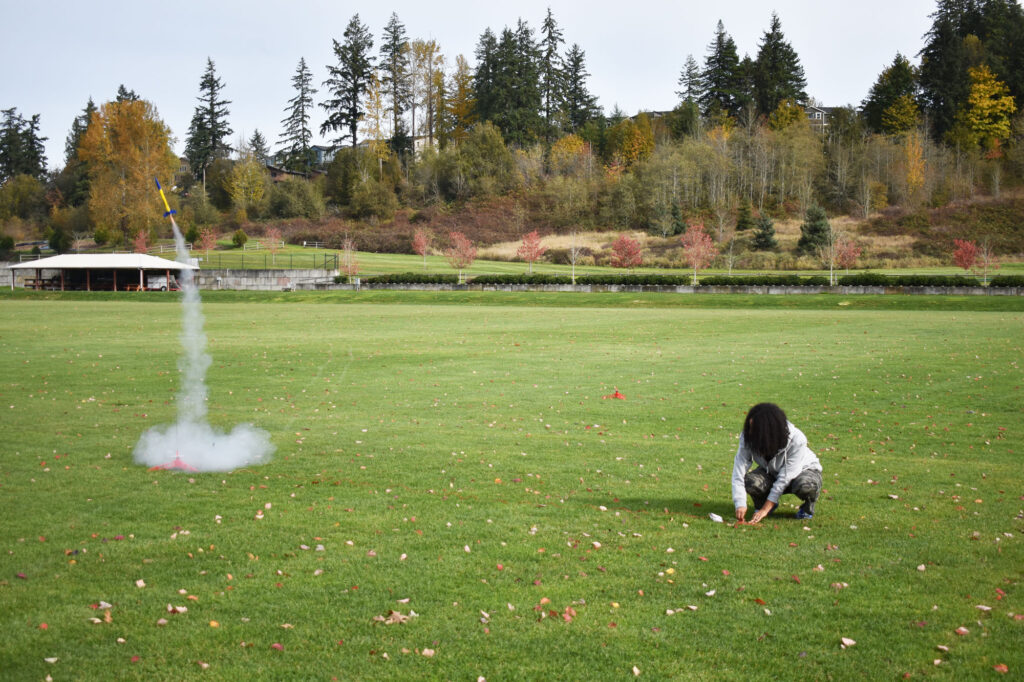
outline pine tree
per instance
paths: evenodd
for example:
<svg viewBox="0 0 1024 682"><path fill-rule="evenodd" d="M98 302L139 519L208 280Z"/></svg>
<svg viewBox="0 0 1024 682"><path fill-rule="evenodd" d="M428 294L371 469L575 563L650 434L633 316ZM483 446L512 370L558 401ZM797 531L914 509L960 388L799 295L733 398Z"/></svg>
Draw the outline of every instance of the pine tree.
<svg viewBox="0 0 1024 682"><path fill-rule="evenodd" d="M590 93L585 82L590 74L586 71L585 58L585 52L575 42L570 48L565 59L564 84L564 92L562 104L566 124L571 132L577 132L589 121L600 114L600 108L597 103L597 98Z"/></svg>
<svg viewBox="0 0 1024 682"><path fill-rule="evenodd" d="M678 82L682 90L676 91L682 102L699 102L703 94L703 80L699 66L692 54L688 54Z"/></svg>
<svg viewBox="0 0 1024 682"><path fill-rule="evenodd" d="M702 112L705 116L712 117L719 115L736 116L741 109L742 89L742 75L739 68L740 64L735 43L725 30L723 22L719 19L713 42L709 45L702 76L703 92L699 102Z"/></svg>
<svg viewBox="0 0 1024 682"><path fill-rule="evenodd" d="M801 103L806 102L807 96L805 91L806 81L799 58L792 46L785 40L778 15L773 12L769 30L765 32L753 69L753 81L756 106L759 114L765 116L769 115L776 110L781 102L789 100Z"/></svg>
<svg viewBox="0 0 1024 682"><path fill-rule="evenodd" d="M752 244L753 250L766 251L774 250L779 246L775 237L775 231L772 219L766 215L762 215L757 222L757 227L753 237Z"/></svg>
<svg viewBox="0 0 1024 682"><path fill-rule="evenodd" d="M87 164L78 157L78 148L92 118L97 109L90 96L83 111L73 121L65 145L65 167L61 174L65 176L63 183L65 190L65 200L69 206L80 206L87 200L89 191L89 177Z"/></svg>
<svg viewBox="0 0 1024 682"><path fill-rule="evenodd" d="M549 7L541 28L540 55L539 68L541 103L544 121L544 137L549 143L557 133L556 115L563 107L566 85L566 67L559 53L560 45L565 42L562 33L557 24Z"/></svg>
<svg viewBox="0 0 1024 682"><path fill-rule="evenodd" d="M138 101L140 98L135 91L128 89L124 84L120 84L116 94L116 102L134 101Z"/></svg>
<svg viewBox="0 0 1024 682"><path fill-rule="evenodd" d="M201 104L196 108L191 122L186 142L185 154L197 179L204 176L206 170L215 159L228 157L230 150L227 141L233 132L227 122L228 110L226 106L232 102L221 99L223 84L216 74L214 62L208 57L206 69L200 82L200 94L197 98Z"/></svg>
<svg viewBox="0 0 1024 682"><path fill-rule="evenodd" d="M493 120L496 111L498 66L497 52L498 48L498 42L493 32L488 27L481 36L475 49L476 67L473 77L473 96L476 120L483 121Z"/></svg>
<svg viewBox="0 0 1024 682"><path fill-rule="evenodd" d="M381 84L388 100L392 121L391 149L397 154L411 150L411 142L402 117L409 107L412 99L412 89L409 56L410 48L404 27L396 13L392 13L388 24L385 26L380 49L380 62Z"/></svg>
<svg viewBox="0 0 1024 682"><path fill-rule="evenodd" d="M534 39L533 31L526 22L520 19L514 32L510 32L511 44L506 46L505 33L498 53L508 58L504 70L508 75L504 92L505 98L510 106L506 109L505 126L499 125L507 143L522 147L542 137L543 120L541 116L540 62L540 50Z"/></svg>
<svg viewBox="0 0 1024 682"><path fill-rule="evenodd" d="M363 114L362 98L366 91L373 73L373 58L370 52L373 46L373 39L367 27L360 22L359 15L355 14L346 27L343 44L333 40L333 48L338 65L327 67L330 77L323 83L332 97L319 105L328 113L327 119L320 125L321 136L329 131L342 131L334 141L337 147L349 140L353 149L357 146L359 122Z"/></svg>
<svg viewBox="0 0 1024 682"><path fill-rule="evenodd" d="M898 52L891 65L884 69L869 92L868 97L861 103L861 111L868 126L873 132L893 132L884 129L883 120L884 112L906 96L915 97L917 93L917 74L916 70L906 57Z"/></svg>
<svg viewBox="0 0 1024 682"><path fill-rule="evenodd" d="M818 248L825 246L829 239L830 225L824 209L819 206L812 206L805 212L805 221L800 225L801 235L797 245L798 251L803 254L814 254Z"/></svg>
<svg viewBox="0 0 1024 682"><path fill-rule="evenodd" d="M16 108L2 110L3 120L0 124L0 184L17 175L28 175L40 180L46 175L46 162L44 142L47 138L39 136L40 115L36 114L26 120L18 113Z"/></svg>
<svg viewBox="0 0 1024 682"><path fill-rule="evenodd" d="M270 151L266 139L260 131L256 128L247 143L250 151L254 159L265 165L270 161Z"/></svg>
<svg viewBox="0 0 1024 682"><path fill-rule="evenodd" d="M291 170L307 172L311 170L314 160L311 148L312 132L309 127L310 111L313 106L313 95L318 92L312 85L312 74L305 62L301 57L292 81L296 93L284 110L290 114L281 121L285 127L280 139L280 147L286 158L284 166Z"/></svg>
<svg viewBox="0 0 1024 682"><path fill-rule="evenodd" d="M735 228L737 232L745 231L755 226L755 222L752 215L752 209L749 200L745 199L739 204L737 219Z"/></svg>

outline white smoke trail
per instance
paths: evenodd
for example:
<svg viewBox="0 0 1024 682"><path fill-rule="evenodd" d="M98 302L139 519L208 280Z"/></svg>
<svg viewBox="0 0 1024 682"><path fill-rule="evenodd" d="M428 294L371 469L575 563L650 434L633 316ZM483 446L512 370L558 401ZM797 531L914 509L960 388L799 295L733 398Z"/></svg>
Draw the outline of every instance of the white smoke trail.
<svg viewBox="0 0 1024 682"><path fill-rule="evenodd" d="M194 469L198 471L226 471L267 461L274 450L269 433L248 424L237 425L227 434L207 424L207 390L205 377L212 360L206 352L206 340L200 296L192 269L181 269L180 283L183 294L183 322L181 338L183 353L178 364L181 375L181 388L177 397L178 421L172 425L152 427L142 435L134 450L134 459L138 464L171 468ZM172 224L178 261L188 262L189 253L183 237L172 216Z"/></svg>

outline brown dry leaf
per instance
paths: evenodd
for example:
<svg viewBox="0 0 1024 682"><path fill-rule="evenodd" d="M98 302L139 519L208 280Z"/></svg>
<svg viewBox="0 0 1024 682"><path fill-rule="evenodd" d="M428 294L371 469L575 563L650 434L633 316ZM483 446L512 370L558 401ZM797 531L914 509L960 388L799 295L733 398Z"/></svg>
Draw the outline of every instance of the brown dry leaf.
<svg viewBox="0 0 1024 682"><path fill-rule="evenodd" d="M104 612L104 616L103 621L106 623L112 623L112 617L110 609L106 609Z"/></svg>

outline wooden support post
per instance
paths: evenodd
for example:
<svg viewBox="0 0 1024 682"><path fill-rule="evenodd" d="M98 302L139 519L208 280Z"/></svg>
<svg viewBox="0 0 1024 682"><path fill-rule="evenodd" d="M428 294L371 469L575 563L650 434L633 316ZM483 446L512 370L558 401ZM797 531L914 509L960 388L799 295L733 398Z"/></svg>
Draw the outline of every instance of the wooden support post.
<svg viewBox="0 0 1024 682"><path fill-rule="evenodd" d="M87 290L91 292L91 269L87 268L86 268Z"/></svg>
<svg viewBox="0 0 1024 682"><path fill-rule="evenodd" d="M117 289L117 271L115 268L113 271L113 289L116 293Z"/></svg>
<svg viewBox="0 0 1024 682"><path fill-rule="evenodd" d="M61 291L63 292L65 289L65 280L64 269L61 269L60 271Z"/></svg>

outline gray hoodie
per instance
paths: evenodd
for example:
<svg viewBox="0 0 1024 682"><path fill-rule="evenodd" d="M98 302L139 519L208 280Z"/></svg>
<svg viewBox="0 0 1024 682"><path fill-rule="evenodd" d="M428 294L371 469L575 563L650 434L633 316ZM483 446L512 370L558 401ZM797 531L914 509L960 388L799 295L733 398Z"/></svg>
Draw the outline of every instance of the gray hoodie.
<svg viewBox="0 0 1024 682"><path fill-rule="evenodd" d="M732 479L732 496L736 508L747 507L747 499L744 478L755 462L776 480L767 496L769 500L777 505L780 497L793 479L806 469L822 471L820 462L813 451L809 449L806 435L787 420L788 438L786 446L767 461L760 455L747 448L741 433L738 448L735 458Z"/></svg>

